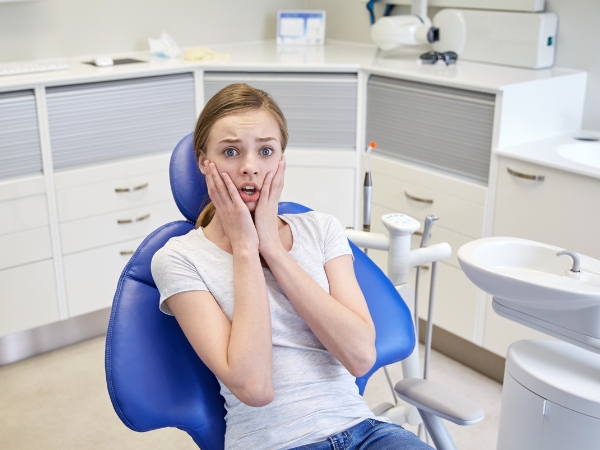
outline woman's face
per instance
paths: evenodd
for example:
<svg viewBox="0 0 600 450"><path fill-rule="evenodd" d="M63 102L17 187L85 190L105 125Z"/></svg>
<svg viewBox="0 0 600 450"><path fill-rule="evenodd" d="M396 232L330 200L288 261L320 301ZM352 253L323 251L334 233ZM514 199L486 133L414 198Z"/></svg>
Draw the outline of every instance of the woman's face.
<svg viewBox="0 0 600 450"><path fill-rule="evenodd" d="M252 110L229 115L218 120L212 126L207 143L206 153L199 160L200 169L205 174L204 163L207 160L214 163L220 173L227 173L237 188L241 197L251 212L255 210L266 175L270 172L276 173L282 154L280 130L276 121L269 113L262 110Z"/></svg>

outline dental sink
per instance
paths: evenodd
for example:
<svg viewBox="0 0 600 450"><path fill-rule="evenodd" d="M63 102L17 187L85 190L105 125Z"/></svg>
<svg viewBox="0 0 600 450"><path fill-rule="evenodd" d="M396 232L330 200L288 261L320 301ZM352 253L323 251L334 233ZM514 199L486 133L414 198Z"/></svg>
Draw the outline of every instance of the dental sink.
<svg viewBox="0 0 600 450"><path fill-rule="evenodd" d="M557 147L556 150L557 154L562 157L570 160L574 162L589 166L600 168L600 142L575 142L577 143L564 144Z"/></svg>
<svg viewBox="0 0 600 450"><path fill-rule="evenodd" d="M460 265L467 277L478 287L493 296L493 308L499 315L600 354L600 261L579 254L556 256L563 248L524 239L505 237L492 237L475 240L462 246L457 254ZM572 271L576 257L580 262L579 272Z"/></svg>

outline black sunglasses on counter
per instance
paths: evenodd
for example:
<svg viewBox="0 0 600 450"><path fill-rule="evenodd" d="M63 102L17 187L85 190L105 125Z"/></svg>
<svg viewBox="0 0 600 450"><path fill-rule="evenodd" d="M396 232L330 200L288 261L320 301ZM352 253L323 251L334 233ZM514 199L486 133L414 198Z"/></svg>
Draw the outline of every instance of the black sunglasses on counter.
<svg viewBox="0 0 600 450"><path fill-rule="evenodd" d="M450 51L442 53L434 51L429 51L419 56L423 64L434 64L441 60L445 62L446 65L453 64L457 62L458 57L457 53Z"/></svg>

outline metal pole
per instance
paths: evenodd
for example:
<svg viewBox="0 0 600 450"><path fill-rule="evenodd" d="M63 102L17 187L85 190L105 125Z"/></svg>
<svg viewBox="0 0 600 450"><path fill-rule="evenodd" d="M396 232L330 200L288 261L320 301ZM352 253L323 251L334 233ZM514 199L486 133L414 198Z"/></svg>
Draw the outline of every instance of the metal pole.
<svg viewBox="0 0 600 450"><path fill-rule="evenodd" d="M424 368L424 373L423 378L428 379L429 364L432 340L433 318L434 307L435 287L436 279L437 261L434 262L432 262L431 268L431 272L430 293L429 298L428 313L427 326L425 347Z"/></svg>

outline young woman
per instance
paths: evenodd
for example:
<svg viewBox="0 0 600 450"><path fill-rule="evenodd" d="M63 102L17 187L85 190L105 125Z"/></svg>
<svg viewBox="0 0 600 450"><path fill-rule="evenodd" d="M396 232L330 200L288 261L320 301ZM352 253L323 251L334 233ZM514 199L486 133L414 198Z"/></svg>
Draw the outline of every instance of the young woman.
<svg viewBox="0 0 600 450"><path fill-rule="evenodd" d="M160 307L163 312L174 315L198 355L218 378L227 411L225 445L227 450L280 449L430 449L413 434L396 425L376 420L358 392L354 379L368 372L376 359L374 326L354 273L351 252L342 225L331 216L315 212L277 216L278 204L284 181L285 165L284 152L288 138L285 118L277 105L267 93L244 84L225 87L207 103L198 120L194 136L194 144L200 170L206 177L211 204L201 213L195 230L184 236L171 239L155 256L152 263L152 273L161 294Z"/></svg>

